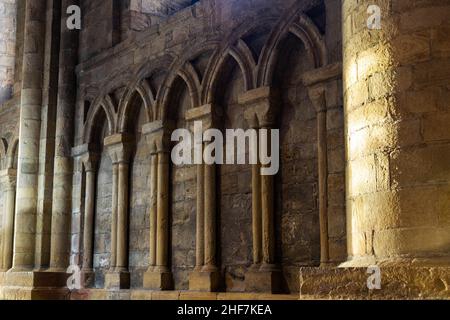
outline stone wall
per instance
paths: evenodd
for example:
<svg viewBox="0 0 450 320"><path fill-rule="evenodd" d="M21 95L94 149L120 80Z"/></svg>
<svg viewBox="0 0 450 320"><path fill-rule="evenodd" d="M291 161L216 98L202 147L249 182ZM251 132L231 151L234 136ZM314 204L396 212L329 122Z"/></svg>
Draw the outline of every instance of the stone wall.
<svg viewBox="0 0 450 320"><path fill-rule="evenodd" d="M2 0L0 3L0 28L2 32L0 36L0 104L12 97L14 80L14 71L16 43L16 16L17 4L15 0Z"/></svg>
<svg viewBox="0 0 450 320"><path fill-rule="evenodd" d="M80 35L80 58L80 62L111 47L120 41L120 7L117 0L108 0L104 1L100 0L82 0L80 4L82 11L82 27ZM119 13L119 17L115 16Z"/></svg>
<svg viewBox="0 0 450 320"><path fill-rule="evenodd" d="M61 33L56 19L61 10L63 28L65 7L60 8L51 0L45 11L39 6L40 14L46 12L46 26L45 48L41 48L43 68L16 73L15 82L18 89L24 87L23 76L43 76L42 83L33 83L42 95L40 118L40 122L29 129L39 133L37 150L27 150L39 159L37 196L38 208L18 213L23 225L33 226L26 237L36 239L36 249L17 262L26 269L35 261L36 268L63 272L68 262L64 254L70 247L71 263L81 265L85 276L93 272L96 280L85 284L92 289L148 289L148 282L156 289L195 290L197 284L207 291L221 290L229 292L258 291L295 293L299 291L299 268L340 263L346 259L344 152L344 126L340 77L341 46L340 23L340 1L304 0L223 0L175 1L148 2L142 1L82 1L82 29L79 34L79 47L69 44L78 34L63 29ZM169 135L174 128L190 128L192 124L187 117L188 112L207 106L219 129L248 129L254 125L248 115L254 97L257 105L267 103L277 116L269 125L281 132L281 165L279 174L274 178L273 220L270 211L270 178L261 178L264 191L254 189L256 177L252 165L219 165L215 167L181 166L169 165L165 172L164 159L173 146L154 132L144 130L161 124L164 134ZM17 97L0 108L0 134L10 141L17 133L20 101L27 98L18 91ZM21 70L24 52L23 39L32 40L34 35L19 25L43 20L35 16L32 5L26 6L28 17L24 15L24 1L20 1L17 27L16 70ZM306 82L307 74L333 70L326 92L325 106L318 106L311 93L318 81ZM266 203L257 214L268 218L263 227L254 222L255 197L258 193ZM263 267L270 269L261 276L280 276L280 285L273 289L271 281L249 273ZM199 200L201 196L205 206L205 230L198 232ZM264 233L260 240L265 257L255 257L257 246L253 234ZM144 22L139 26L132 26L132 18L140 18L158 15L157 21ZM208 190L200 191L198 176L203 169ZM157 180L157 209L153 208L152 182ZM73 59L77 50L76 83L72 76ZM151 159L156 155L158 170L153 176ZM157 234L151 229L154 215L159 222ZM200 270L209 280L195 279ZM153 238L157 238L157 248L151 247ZM222 281L220 285L214 280L219 273ZM23 197L27 195L24 188L17 193ZM76 105L71 92L76 87ZM71 208L65 202L71 193ZM199 249L204 251L203 262L199 256ZM73 156L73 168L66 160ZM150 264L155 254L159 262ZM322 242L328 247L324 256Z"/></svg>
<svg viewBox="0 0 450 320"><path fill-rule="evenodd" d="M132 273L131 288L141 287L143 282L143 273L148 269L149 255L149 210L150 200L148 196L148 190L150 190L150 157L148 156L150 152L145 138L140 131L145 121L144 110L142 105L136 119L135 135L136 141L134 154L132 158L132 167L130 175L130 216L129 259L130 269Z"/></svg>
<svg viewBox="0 0 450 320"><path fill-rule="evenodd" d="M92 56L103 44L87 40L98 26L87 18L80 50L86 59L79 66L79 104L89 100L90 109L78 110L76 122L76 145L88 142L82 134L93 121L111 121L110 115L120 113L124 95L143 79L151 86L153 98L163 94L168 86L168 117L175 120L176 127L187 127L184 119L186 110L197 107L191 85L176 74L187 63L191 64L200 80L207 81L211 67L228 46L233 47L239 39L248 47L253 58L258 60L271 35L276 32L280 19L292 4L288 1L277 2L257 1L250 8L246 3L229 1L200 1L191 8L177 13L172 17L99 54ZM300 83L303 73L315 68L315 61L300 40L292 34L279 43L282 59L275 66L273 85L278 86L282 94L282 102L279 124L282 138L281 171L276 181L276 227L277 259L283 266L285 280L284 291L298 292L298 266L317 266L320 262L318 200L317 133L315 109L309 101L307 89ZM225 289L229 291L243 291L245 274L252 261L252 195L250 166L220 166L218 170L218 253L220 269L224 272ZM195 265L196 167L173 167L171 171L170 236L170 255L175 289L184 290L189 288L188 278ZM149 170L147 145L138 139L130 176L130 227L129 256L132 288L142 287L142 274L148 266L148 214ZM328 117L330 190L330 240L332 260L338 262L345 260L345 232L343 128L342 108L331 110ZM236 60L227 58L226 67L216 75L218 83L209 94L224 114L220 123L223 128L248 128L242 107L237 100L249 87L247 69L252 65L239 65ZM327 54L329 61L340 61L339 37L328 36L328 32L336 35L336 25L340 20L333 17L328 25L323 13L339 9L338 0L323 4L318 1L302 1L296 5L309 14L326 36L325 40L331 49ZM103 97L113 97L111 109L105 108L106 112L93 112ZM92 13L107 20L108 11L90 4ZM144 116L140 116L126 131L139 132ZM97 210L108 211L109 205L105 204ZM114 131L119 123L108 123ZM104 228L103 223L95 228Z"/></svg>
<svg viewBox="0 0 450 320"><path fill-rule="evenodd" d="M0 1L0 16L1 28L5 31L1 33L0 48L0 137L4 139L10 146L17 137L19 129L17 123L19 115L18 108L20 97L17 95L20 93L21 63L23 40L23 0L15 1L10 0Z"/></svg>

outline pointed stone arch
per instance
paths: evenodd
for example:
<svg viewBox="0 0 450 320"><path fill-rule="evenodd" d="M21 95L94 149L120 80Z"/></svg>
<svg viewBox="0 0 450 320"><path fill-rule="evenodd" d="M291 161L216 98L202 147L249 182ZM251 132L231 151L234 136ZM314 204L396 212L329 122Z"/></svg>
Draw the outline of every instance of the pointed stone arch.
<svg viewBox="0 0 450 320"><path fill-rule="evenodd" d="M279 56L280 44L288 34L292 34L297 37L312 54L314 58L315 68L325 67L328 63L328 58L326 46L324 38L317 27L311 19L302 13L301 9L296 5L293 9L289 10L285 15L281 17L279 24L274 30L270 36L268 41L262 51L258 64L256 79L257 86L271 86L274 77L274 73Z"/></svg>
<svg viewBox="0 0 450 320"><path fill-rule="evenodd" d="M204 104L213 103L215 99L215 91L224 69L229 64L230 59L234 59L238 65L244 77L245 91L251 90L257 87L255 75L257 67L257 62L252 51L243 39L251 34L255 33L263 27L276 25L279 17L273 16L260 17L256 22L250 24L247 22L243 23L231 32L229 34L222 43L220 51L208 70L204 85L203 96Z"/></svg>
<svg viewBox="0 0 450 320"><path fill-rule="evenodd" d="M137 84L126 89L126 91L123 96L119 105L118 118L116 131L122 133L127 132L130 128L130 123L132 115L135 111L135 107L137 99L141 99L143 106L145 110L146 119L146 123L152 121L153 121L154 115L155 98L149 83L145 78Z"/></svg>
<svg viewBox="0 0 450 320"><path fill-rule="evenodd" d="M83 136L83 143L92 143L94 140L95 128L99 121L106 121L108 128L108 135L113 135L116 121L116 119L114 103L110 96L107 95L100 99L96 99L90 109L86 118L86 121L84 125Z"/></svg>
<svg viewBox="0 0 450 320"><path fill-rule="evenodd" d="M166 119L168 106L174 86L180 78L187 85L191 100L192 107L197 107L203 104L204 100L203 97L206 90L207 92L207 81L212 63L216 60L218 52L218 41L207 41L203 43L196 43L194 42L186 46L185 50L182 50L187 53L181 56L177 60L173 62L170 69L171 71L164 84L160 94L157 98L157 106L159 108L160 119ZM208 51L212 51L212 55L208 63L204 77L202 78L195 69L191 62L195 58Z"/></svg>

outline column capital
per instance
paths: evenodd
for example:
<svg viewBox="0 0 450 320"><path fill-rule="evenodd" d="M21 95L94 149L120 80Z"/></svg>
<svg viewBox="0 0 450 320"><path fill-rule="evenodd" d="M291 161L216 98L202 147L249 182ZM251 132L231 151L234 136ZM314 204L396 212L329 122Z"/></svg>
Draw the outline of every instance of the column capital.
<svg viewBox="0 0 450 320"><path fill-rule="evenodd" d="M132 149L134 142L133 136L123 133L121 134L116 134L109 136L104 139L104 145L108 152L111 158L113 164L124 163L128 163L130 160Z"/></svg>
<svg viewBox="0 0 450 320"><path fill-rule="evenodd" d="M203 130L214 129L218 128L220 118L222 117L222 109L217 105L211 104L207 104L202 106L190 109L186 111L185 118L187 122L193 123L197 121L201 121L202 123Z"/></svg>
<svg viewBox="0 0 450 320"><path fill-rule="evenodd" d="M143 125L142 129L142 133L145 137L148 144L150 148L150 153L153 154L161 153L165 152L169 152L170 149L171 133L174 127L173 123L169 122L163 123L163 121L155 121L150 123Z"/></svg>
<svg viewBox="0 0 450 320"><path fill-rule="evenodd" d="M97 153L92 152L88 152L84 154L80 157L80 158L84 166L86 172L91 172L96 170L97 168L98 162L100 159L100 155Z"/></svg>
<svg viewBox="0 0 450 320"><path fill-rule="evenodd" d="M98 148L93 144L84 144L72 148L71 154L73 158L80 158L84 156L85 154L90 153L99 153Z"/></svg>
<svg viewBox="0 0 450 320"><path fill-rule="evenodd" d="M276 123L279 112L278 103L279 105L279 93L274 87L262 87L248 91L240 95L238 99L240 105L242 105L245 109L244 116L246 120L252 128L273 127Z"/></svg>
<svg viewBox="0 0 450 320"><path fill-rule="evenodd" d="M13 169L8 169L0 171L0 183L7 189L12 189L16 187L17 175L17 170Z"/></svg>
<svg viewBox="0 0 450 320"><path fill-rule="evenodd" d="M338 106L342 104L340 85L342 76L342 63L334 63L320 68L314 69L304 73L302 76L302 82L307 87L310 98L317 112L324 112L329 108Z"/></svg>

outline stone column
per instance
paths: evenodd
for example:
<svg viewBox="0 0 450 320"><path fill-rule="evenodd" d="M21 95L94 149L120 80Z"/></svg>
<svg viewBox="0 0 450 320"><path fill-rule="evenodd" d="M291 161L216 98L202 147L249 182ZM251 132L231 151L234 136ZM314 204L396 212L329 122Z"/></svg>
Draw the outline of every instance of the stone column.
<svg viewBox="0 0 450 320"><path fill-rule="evenodd" d="M125 272L128 270L128 218L129 196L129 162L120 162L119 165L119 178L118 211L117 238L117 256L116 271Z"/></svg>
<svg viewBox="0 0 450 320"><path fill-rule="evenodd" d="M216 217L217 213L216 208L216 165L204 165L204 233L204 266L202 270L204 272L213 273L217 273L216 258Z"/></svg>
<svg viewBox="0 0 450 320"><path fill-rule="evenodd" d="M93 261L95 217L96 186L96 182L99 157L97 154L90 152L82 157L85 174L85 196L83 232L83 255L82 266L83 282L84 286L87 286L93 282L94 274L94 268Z"/></svg>
<svg viewBox="0 0 450 320"><path fill-rule="evenodd" d="M251 267L251 270L255 271L259 269L262 262L262 218L261 213L262 211L261 206L261 193L256 191L261 190L261 177L260 173L261 169L261 164L252 164L252 190L257 190L254 192L252 192L252 229L253 251L253 263Z"/></svg>
<svg viewBox="0 0 450 320"><path fill-rule="evenodd" d="M34 264L38 186L40 132L42 100L42 92L44 68L44 51L46 23L46 1L26 1L24 48L23 60L20 120L17 183L16 212L15 227L13 269L17 271L29 271L33 269Z"/></svg>
<svg viewBox="0 0 450 320"><path fill-rule="evenodd" d="M151 180L150 233L150 264L148 269L144 276L144 288L156 290L170 290L173 285L172 275L169 266L169 173L170 161L169 146L171 127L167 125L163 125L162 121L156 121L143 126L143 133L146 137L152 157L151 164Z"/></svg>
<svg viewBox="0 0 450 320"><path fill-rule="evenodd" d="M220 289L222 277L217 266L217 229L216 222L217 218L216 197L216 164L197 164L197 190L196 249L196 254L197 260L195 270L189 275L189 289L195 291L200 291L213 292ZM204 131L210 129L217 129L220 116L218 112L219 107L214 105L209 104L189 110L186 114L186 120L191 124L192 129L196 121L202 122L202 128Z"/></svg>
<svg viewBox="0 0 450 320"><path fill-rule="evenodd" d="M275 242L274 219L274 177L269 175L261 175L261 191L262 231L262 261L261 270L271 270L274 268L275 258ZM262 129L268 129L267 127ZM270 150L270 147L267 149ZM270 144L270 140L268 143Z"/></svg>
<svg viewBox="0 0 450 320"><path fill-rule="evenodd" d="M204 209L205 205L204 203L205 181L205 168L204 164L197 164L197 174L196 213L196 266L195 271L200 271L204 265L205 261L205 257L204 246L205 242L204 238L205 234L205 221Z"/></svg>
<svg viewBox="0 0 450 320"><path fill-rule="evenodd" d="M78 5L78 0L63 0L62 5L59 68L58 95L57 102L55 144L54 174L53 179L53 200L52 208L50 269L58 271L65 271L69 265L70 247L70 225L72 209L72 190L73 160L71 157L71 151L73 144L73 134L74 110L76 102L76 89L77 85L75 69L77 63L78 47L78 30L68 30L66 24L67 16L66 9L71 5Z"/></svg>
<svg viewBox="0 0 450 320"><path fill-rule="evenodd" d="M151 150L151 163L150 178L151 180L150 187L150 247L149 258L150 256L149 267L148 272L153 271L156 266L156 260L157 238L157 203L158 181L158 155L156 152L156 146L155 146L149 150Z"/></svg>
<svg viewBox="0 0 450 320"><path fill-rule="evenodd" d="M318 154L318 185L319 193L318 197L319 203L320 243L321 253L321 265L326 266L330 264L329 224L328 209L328 153L327 130L327 110L336 106L340 103L337 81L341 77L342 71L342 65L338 63L317 69L308 72L303 75L303 83L308 89L309 96L317 112L317 132Z"/></svg>
<svg viewBox="0 0 450 320"><path fill-rule="evenodd" d="M450 1L407 2L390 0L382 1L360 1L344 0L342 10L343 14L344 88L347 155L347 212L348 266L365 266L377 263L385 265L421 265L425 266L450 265L450 204L448 200L450 183L450 137L448 105L448 89L450 85L450 54L448 42L448 35L450 16ZM358 19L373 4L379 4L381 19L381 29L368 29L366 19Z"/></svg>
<svg viewBox="0 0 450 320"><path fill-rule="evenodd" d="M130 275L128 269L128 232L129 192L129 165L133 143L132 137L125 134L118 134L105 138L104 144L108 151L113 163L113 208L112 212L113 216L111 231L112 244L111 253L111 267L106 276L106 287L110 289L128 289L130 285Z"/></svg>
<svg viewBox="0 0 450 320"><path fill-rule="evenodd" d="M39 165L38 192L38 198L35 245L35 271L42 271L46 270L50 267L51 247L53 192L54 164L55 152L55 137L56 115L58 92L58 76L60 41L60 33L59 35L61 14L60 10L61 1L57 0L47 0L46 29L44 60L44 69L43 80L40 139L39 152L40 156ZM62 245L65 241L56 241L57 245ZM61 271L61 268L56 268L50 271ZM62 217L58 217L60 221L66 219ZM55 192L60 192L59 185Z"/></svg>
<svg viewBox="0 0 450 320"><path fill-rule="evenodd" d="M111 224L111 244L110 263L110 267L111 273L115 271L117 264L117 232L118 210L118 189L119 179L118 174L119 176L118 163L112 162L112 198L111 217L112 215Z"/></svg>
<svg viewBox="0 0 450 320"><path fill-rule="evenodd" d="M160 273L168 273L169 271L168 267L169 231L169 162L170 157L167 149L158 150L158 157L157 184L158 188L157 195L157 213L158 211L157 220L157 242L156 271Z"/></svg>
<svg viewBox="0 0 450 320"><path fill-rule="evenodd" d="M9 270L12 266L13 254L13 246L14 224L15 203L16 189L16 178L17 173L16 170L10 169L0 172L0 182L2 185L2 190L4 191L4 195L3 230L3 235L2 237L3 243L1 243L2 247L2 256L0 260L1 264L0 267L0 271L5 271Z"/></svg>
<svg viewBox="0 0 450 320"><path fill-rule="evenodd" d="M261 175L260 170L262 166L259 164L255 164L252 170L252 217L253 221L252 225L253 239L253 264L246 274L245 281L246 291L255 292L266 292L275 293L280 291L282 274L280 269L275 260L274 203L274 176ZM276 124L278 109L277 105L278 101L278 94L273 88L263 87L246 92L239 97L239 102L245 109L244 114L250 128L255 129L274 129ZM268 151L271 148L270 133L269 131ZM263 142L259 140L258 147L261 148Z"/></svg>

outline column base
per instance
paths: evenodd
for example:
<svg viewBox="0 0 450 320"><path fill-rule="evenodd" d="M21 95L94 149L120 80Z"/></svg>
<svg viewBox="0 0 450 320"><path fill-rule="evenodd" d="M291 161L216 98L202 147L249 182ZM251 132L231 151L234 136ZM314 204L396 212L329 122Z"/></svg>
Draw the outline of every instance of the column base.
<svg viewBox="0 0 450 320"><path fill-rule="evenodd" d="M144 289L159 290L157 291L173 290L173 280L171 272L167 270L159 270L158 271L156 267L154 270L148 270L144 275L143 285Z"/></svg>
<svg viewBox="0 0 450 320"><path fill-rule="evenodd" d="M17 271L11 270L2 274L1 278L0 299L9 300L64 300L69 298L70 292L67 286L67 280L70 275L63 272L47 272L25 271Z"/></svg>
<svg viewBox="0 0 450 320"><path fill-rule="evenodd" d="M374 282L372 278L374 273L366 267L340 268L323 268L319 267L311 268L300 268L300 299L389 299L450 299L450 289L448 285L450 282L450 267L430 267L392 266L386 267L380 266L381 289L377 289L373 287ZM373 285L370 289L368 284Z"/></svg>
<svg viewBox="0 0 450 320"><path fill-rule="evenodd" d="M108 289L112 289L116 290L123 289L129 289L130 287L130 273L127 271L111 271L106 274L105 279L105 288Z"/></svg>
<svg viewBox="0 0 450 320"><path fill-rule="evenodd" d="M221 282L222 278L220 272L217 270L208 271L198 270L194 270L189 276L189 291L214 292L218 292L221 287Z"/></svg>
<svg viewBox="0 0 450 320"><path fill-rule="evenodd" d="M81 270L81 286L84 288L89 288L94 286L95 284L95 274L94 270Z"/></svg>
<svg viewBox="0 0 450 320"><path fill-rule="evenodd" d="M259 268L253 265L245 275L245 291L248 292L262 293L277 294L282 292L282 274L281 270L274 265L263 265Z"/></svg>

